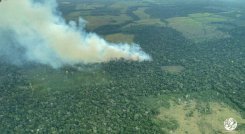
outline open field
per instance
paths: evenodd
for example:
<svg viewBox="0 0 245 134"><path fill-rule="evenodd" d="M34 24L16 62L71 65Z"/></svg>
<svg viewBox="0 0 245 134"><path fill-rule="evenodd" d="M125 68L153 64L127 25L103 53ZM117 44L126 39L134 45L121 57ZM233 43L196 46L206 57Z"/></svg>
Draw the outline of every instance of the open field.
<svg viewBox="0 0 245 134"><path fill-rule="evenodd" d="M160 122L166 120L176 120L178 124L179 127L175 130L166 130L168 131L172 131L172 133L178 134L182 134L186 133L189 134L210 133L225 133L226 131L224 128L223 122L228 118L232 117L237 120L238 124L243 124L245 123L245 119L242 118L240 114L226 105L221 103L212 102L208 103L198 102L194 100L189 100L191 101L185 101L177 103L175 102L170 102L170 108L160 108L160 113L156 116L155 120L160 120ZM235 133L242 133L245 131L241 132L237 131Z"/></svg>
<svg viewBox="0 0 245 134"><path fill-rule="evenodd" d="M138 16L141 20L145 19L149 19L150 17L150 15L146 13L145 14L145 10L148 8L144 7L141 7L136 10L132 12L134 13L134 14Z"/></svg>
<svg viewBox="0 0 245 134"><path fill-rule="evenodd" d="M82 67L78 67L76 68L69 68L61 70L56 70L56 71L48 69L49 68L37 68L30 70L25 74L29 79L29 85L32 89L33 90L61 90L65 88L73 88L78 87L82 85L103 85L108 84L109 80L110 81L106 74L103 71L96 69L87 70L89 69L83 69Z"/></svg>
<svg viewBox="0 0 245 134"><path fill-rule="evenodd" d="M167 20L169 22L169 26L173 28L182 33L185 37L194 41L200 41L216 39L228 38L229 36L229 34L223 32L217 29L218 28L214 25L212 25L212 23L217 22L222 22L226 21L226 18L219 16L207 13L200 13L196 14L191 14L187 16L189 17L179 17L171 18Z"/></svg>
<svg viewBox="0 0 245 134"><path fill-rule="evenodd" d="M105 38L109 41L115 43L133 43L134 41L134 35L126 34L118 33L114 33L116 34L111 34L106 36Z"/></svg>
<svg viewBox="0 0 245 134"><path fill-rule="evenodd" d="M188 94L183 97L178 95L168 96L164 95L156 97L148 97L143 99L144 103L151 108L158 110L158 113L151 119L160 126L164 132L168 133L181 134L185 134L218 133L226 133L226 131L223 124L226 119L231 117L235 119L238 123L238 128L233 132L239 134L245 132L245 130L243 127L245 124L245 120L240 113L228 105L222 102L218 101L206 101L198 99L194 99L195 94ZM201 96L205 98L204 94Z"/></svg>
<svg viewBox="0 0 245 134"><path fill-rule="evenodd" d="M121 24L131 20L131 18L124 14L119 15L121 16L108 16L110 15L102 16L85 16L84 19L88 22L87 26L89 29L93 29L97 28L101 26L111 24L111 25L115 24L113 25L117 24Z"/></svg>
<svg viewBox="0 0 245 134"><path fill-rule="evenodd" d="M176 74L180 73L186 69L182 66L178 65L173 65L171 66L162 66L161 69L166 72L174 74Z"/></svg>
<svg viewBox="0 0 245 134"><path fill-rule="evenodd" d="M26 41L21 39L20 47L15 48L19 53L11 53L0 57L0 134L11 133L23 134L36 133L50 133L57 134L61 133L108 134L126 133L141 134L226 134L223 124L224 120L231 117L237 120L238 126L236 130L230 133L239 134L245 134L245 58L245 11L241 5L228 2L221 2L201 0L92 0L59 0L58 8L67 23L72 20L78 22L78 18L82 17L87 23L80 36L84 36L85 32L97 34L100 38L120 47L120 43L138 44L140 48L135 48L137 52L142 51L151 56L152 60L148 61L134 61L119 59L93 64L79 63L75 65L64 65L58 69L38 61L33 61L31 56L26 61L26 52L22 45ZM8 50L13 48L16 40L11 40ZM50 51L55 60L59 58L56 52ZM16 63L7 59L12 56L16 59ZM2 43L3 48L1 52L5 52L6 43ZM67 48L73 43L67 39ZM8 38L4 31L1 35ZM10 29L9 35L12 39L12 33ZM88 54L92 55L97 51L93 51ZM105 49L101 48L102 56ZM123 50L127 51L128 47Z"/></svg>

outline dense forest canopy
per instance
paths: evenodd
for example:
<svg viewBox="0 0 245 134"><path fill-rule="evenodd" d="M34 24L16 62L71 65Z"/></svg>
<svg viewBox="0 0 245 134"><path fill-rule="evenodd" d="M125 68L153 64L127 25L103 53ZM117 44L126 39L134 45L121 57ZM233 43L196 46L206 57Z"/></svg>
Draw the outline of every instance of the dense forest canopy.
<svg viewBox="0 0 245 134"><path fill-rule="evenodd" d="M141 134L162 133L225 133L223 122L226 118L232 117L238 121L238 126L235 131L239 133L245 133L245 37L245 11L241 0L216 0L203 0L199 1L191 0L129 0L125 1L107 0L103 1L97 0L92 1L88 0L79 1L75 0L58 0L58 7L60 14L68 23L72 20L78 22L80 16L87 21L85 28L86 32L93 32L110 42L138 43L141 49L152 57L152 61L133 61L122 59L99 63L67 65L55 69L50 66L32 62L28 62L17 66L5 61L6 57L0 57L0 132L5 133L137 133Z"/></svg>

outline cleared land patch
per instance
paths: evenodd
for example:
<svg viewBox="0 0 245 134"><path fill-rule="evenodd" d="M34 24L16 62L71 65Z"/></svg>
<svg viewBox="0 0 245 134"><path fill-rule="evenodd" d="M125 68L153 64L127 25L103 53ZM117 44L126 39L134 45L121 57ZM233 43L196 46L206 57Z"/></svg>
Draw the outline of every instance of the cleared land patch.
<svg viewBox="0 0 245 134"><path fill-rule="evenodd" d="M148 8L146 7L141 7L139 8L135 11L132 12L139 17L141 19L149 19L150 17L150 15L146 13L145 14L145 10Z"/></svg>
<svg viewBox="0 0 245 134"><path fill-rule="evenodd" d="M57 90L67 88L67 89L72 88L83 85L103 85L108 83L108 75L104 72L98 69L86 70L81 69L77 68L70 69L54 70L42 68L36 68L31 70L30 70L25 74L30 80L30 85L31 89L36 90L50 90L52 89Z"/></svg>
<svg viewBox="0 0 245 134"><path fill-rule="evenodd" d="M156 18L151 18L151 16L149 14L145 13L145 10L149 7L140 7L135 11L132 12L141 19L138 19L140 20L134 21L135 22L129 24L126 26L124 27L131 27L141 25L139 26L145 25L149 25L158 26L163 27L161 26L166 26L166 23L162 21L160 20L162 19Z"/></svg>
<svg viewBox="0 0 245 134"><path fill-rule="evenodd" d="M208 102L210 103L204 102L199 102L194 100L184 101L179 100L178 102L170 101L170 107L168 108L164 107L160 107L159 109L159 113L154 119L155 121L160 123L166 121L173 121L177 122L177 124L178 128L176 129L171 130L171 129L166 130L166 127L162 126L162 130L172 133L181 134L185 133L189 134L208 133L223 133L226 131L224 128L223 124L224 120L231 117L235 119L236 119L239 124L243 124L245 123L245 119L242 119L241 115L236 111L231 108L227 105L222 103L214 102ZM245 131L243 130L237 130L236 133L242 133Z"/></svg>
<svg viewBox="0 0 245 134"><path fill-rule="evenodd" d="M223 22L227 20L228 19L222 16L216 15L209 13L197 13L195 14L189 14L188 17L176 17L168 19L167 20L169 23L168 27L169 26L175 29L180 32L187 38L192 40L196 42L204 41L207 40L220 39L229 37L229 33L225 33L217 29L217 26L213 25L212 24L212 23L217 22Z"/></svg>
<svg viewBox="0 0 245 134"><path fill-rule="evenodd" d="M180 72L184 71L185 68L183 66L177 65L174 65L170 66L162 66L161 69L166 72L174 74L182 73Z"/></svg>
<svg viewBox="0 0 245 134"><path fill-rule="evenodd" d="M134 35L128 34L117 33L115 34L111 34L106 36L106 39L111 42L116 43L133 43L134 39Z"/></svg>
<svg viewBox="0 0 245 134"><path fill-rule="evenodd" d="M108 15L100 16L85 16L84 19L88 22L87 26L89 29L93 29L97 28L101 26L111 24L109 25L121 24L123 23L131 20L131 18L125 14L121 14L120 16L112 16Z"/></svg>
<svg viewBox="0 0 245 134"><path fill-rule="evenodd" d="M118 1L113 3L108 7L116 9L121 11L121 13L126 13L129 7L138 6L136 7L141 6L145 6L148 4L144 1Z"/></svg>

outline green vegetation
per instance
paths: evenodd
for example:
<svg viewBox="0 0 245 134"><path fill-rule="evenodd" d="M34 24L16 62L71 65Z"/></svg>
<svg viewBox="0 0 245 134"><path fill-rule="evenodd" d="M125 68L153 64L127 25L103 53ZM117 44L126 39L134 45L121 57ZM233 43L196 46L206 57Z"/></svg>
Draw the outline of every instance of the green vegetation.
<svg viewBox="0 0 245 134"><path fill-rule="evenodd" d="M245 49L244 44L245 26L239 25L243 20L244 11L240 11L239 24L236 21L237 16L224 12L218 4L214 10L204 2L190 3L176 3L172 1L149 0L139 1L119 1L106 0L102 2L98 0L93 1L87 0L81 2L73 0L68 2L64 0L58 0L62 3L58 6L67 21L77 20L80 15L89 20L87 30L98 33L113 42L134 42L140 44L143 50L152 56L153 62L136 62L120 60L101 64L68 66L57 69L42 65L31 63L20 66L11 65L3 61L5 57L0 57L0 133L7 133L106 133L134 133L138 134L165 133L224 133L223 122L225 118L234 117L238 122L237 133L245 133L245 74Z"/></svg>
<svg viewBox="0 0 245 134"><path fill-rule="evenodd" d="M229 36L229 34L223 32L219 30L218 30L217 26L213 25L212 24L212 23L223 22L227 20L227 19L221 16L216 15L208 13L199 13L195 14L189 14L188 17L179 17L171 18L167 20L169 22L169 26L184 34L183 35L187 38L197 42L208 40L221 39L230 37Z"/></svg>
<svg viewBox="0 0 245 134"><path fill-rule="evenodd" d="M134 39L134 35L126 34L118 33L114 33L116 34L112 34L108 35L105 37L108 41L116 43L133 43Z"/></svg>
<svg viewBox="0 0 245 134"><path fill-rule="evenodd" d="M104 25L111 24L115 24L113 25L120 24L121 24L131 20L127 15L123 14L119 15L121 16L111 16L107 15L99 16L87 16L83 18L86 19L88 22L88 28L90 29L94 29Z"/></svg>
<svg viewBox="0 0 245 134"><path fill-rule="evenodd" d="M135 11L132 12L139 17L141 19L149 19L150 17L150 15L146 14L145 11L147 8L145 7L141 7L143 8L139 8Z"/></svg>
<svg viewBox="0 0 245 134"><path fill-rule="evenodd" d="M238 128L245 123L245 119L241 117L240 113L234 110L234 109L223 103L216 100L222 100L218 95L216 99L210 99L209 101L205 100L196 100L194 96L202 94L202 93L198 94L188 94L184 96L180 94L172 94L170 98L169 95L162 95L155 97L148 97L144 99L145 103L152 109L158 109L159 114L154 117L153 120L162 127L163 130L168 133L177 133L175 134L184 133L224 133L225 131L223 127L223 121L228 117L232 117L236 119L240 124ZM245 132L244 129L239 130L241 133ZM206 93L212 94L210 91L206 91ZM176 125L178 127L172 127Z"/></svg>
<svg viewBox="0 0 245 134"><path fill-rule="evenodd" d="M163 66L161 67L163 71L168 72L173 74L177 74L183 71L184 71L185 68L182 66L174 65L176 66Z"/></svg>

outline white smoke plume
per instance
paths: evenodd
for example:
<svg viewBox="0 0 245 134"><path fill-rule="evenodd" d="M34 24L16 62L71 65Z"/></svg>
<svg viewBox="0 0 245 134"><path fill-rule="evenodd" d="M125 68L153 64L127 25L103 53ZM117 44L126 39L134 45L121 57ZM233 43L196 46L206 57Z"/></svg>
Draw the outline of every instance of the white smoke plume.
<svg viewBox="0 0 245 134"><path fill-rule="evenodd" d="M122 58L128 60L142 61L147 60L151 60L150 56L143 52L138 44L117 44L109 43L95 34L93 33L87 33L83 30L78 28L71 23L67 25L65 21L60 15L57 15L57 4L55 0L44 0L41 2L35 2L32 0L3 0L0 4L0 57L4 57L14 63L19 63L25 61L30 61L50 65L55 68L64 65L71 65L79 63L99 63ZM80 22L84 24L84 21Z"/></svg>

